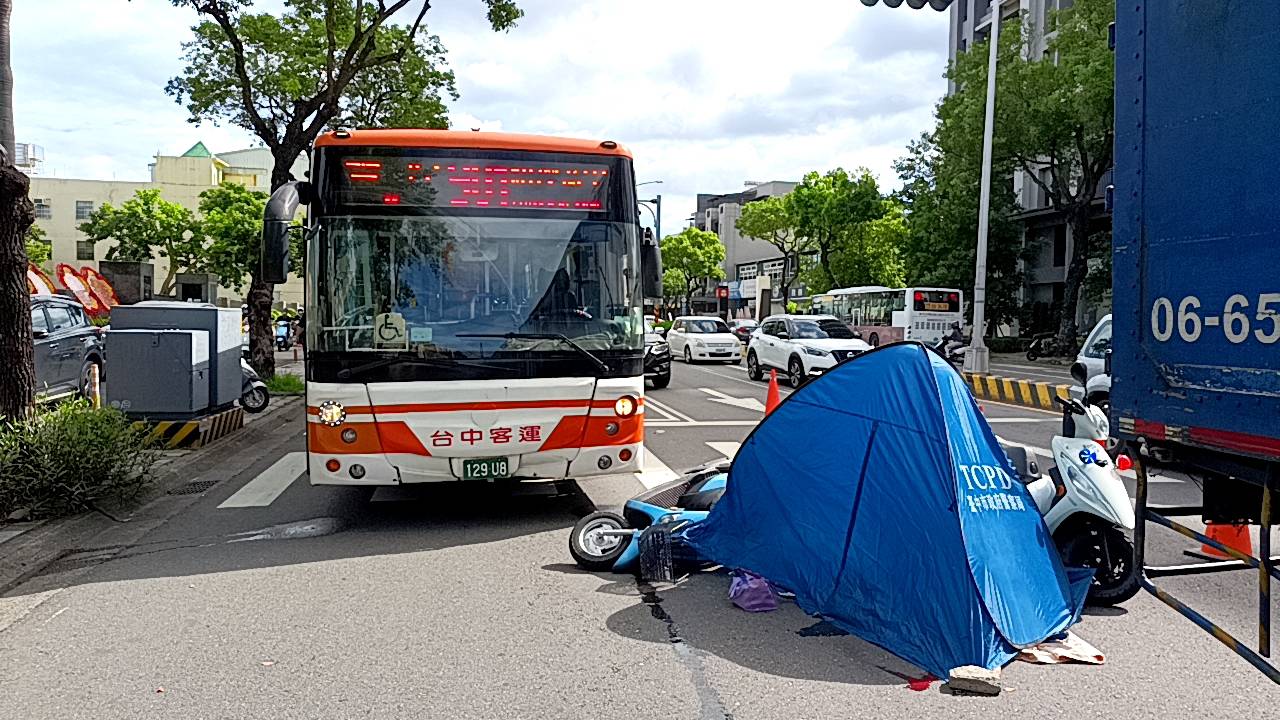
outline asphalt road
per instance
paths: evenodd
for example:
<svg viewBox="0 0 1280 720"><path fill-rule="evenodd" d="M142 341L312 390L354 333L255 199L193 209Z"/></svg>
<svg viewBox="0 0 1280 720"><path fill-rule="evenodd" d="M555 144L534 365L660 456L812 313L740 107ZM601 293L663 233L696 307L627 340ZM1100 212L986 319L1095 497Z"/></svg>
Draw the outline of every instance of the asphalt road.
<svg viewBox="0 0 1280 720"><path fill-rule="evenodd" d="M647 443L652 460L644 473L582 482L582 493L513 495L478 486L435 487L399 492L312 487L288 469L301 445L302 417L298 405L257 420L235 441L212 449L191 468L191 480L215 483L201 494L167 497L117 535L79 549L0 600L0 617L19 618L0 632L0 691L8 718L599 718L604 717L747 718L987 718L992 716L1054 718L1264 717L1273 712L1280 691L1222 646L1149 596L1141 595L1119 609L1089 611L1077 631L1108 655L1103 667L1011 665L1004 673L1005 694L990 700L908 690L905 679L922 672L862 641L834 633L789 603L774 613L749 615L727 603L728 576L708 571L645 595L631 577L585 573L573 567L566 548L568 531L579 514L616 503L677 470L731 454L759 419L766 385L750 381L740 367L675 365L671 387L648 394ZM1253 639L1253 575L1169 581L1169 587L1245 638ZM985 402L984 411L1002 438L1045 447L1059 420L1051 414ZM1186 541L1155 530L1155 561L1180 561ZM1156 502L1179 502L1191 492L1184 479L1162 478L1154 487Z"/></svg>

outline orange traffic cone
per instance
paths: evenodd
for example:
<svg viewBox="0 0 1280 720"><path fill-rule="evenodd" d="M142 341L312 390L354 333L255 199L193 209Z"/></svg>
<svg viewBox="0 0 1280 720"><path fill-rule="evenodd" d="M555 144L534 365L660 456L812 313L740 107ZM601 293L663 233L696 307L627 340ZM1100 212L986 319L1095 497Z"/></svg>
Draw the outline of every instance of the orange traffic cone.
<svg viewBox="0 0 1280 720"><path fill-rule="evenodd" d="M1248 555L1252 555L1252 546L1251 537L1248 525L1215 524L1210 522L1206 527L1205 535L1223 545ZM1231 556L1209 545L1202 545L1201 554L1217 558L1230 558Z"/></svg>
<svg viewBox="0 0 1280 720"><path fill-rule="evenodd" d="M778 405L781 402L776 369L771 369L770 374L770 380L767 392L765 407L765 415L770 414Z"/></svg>

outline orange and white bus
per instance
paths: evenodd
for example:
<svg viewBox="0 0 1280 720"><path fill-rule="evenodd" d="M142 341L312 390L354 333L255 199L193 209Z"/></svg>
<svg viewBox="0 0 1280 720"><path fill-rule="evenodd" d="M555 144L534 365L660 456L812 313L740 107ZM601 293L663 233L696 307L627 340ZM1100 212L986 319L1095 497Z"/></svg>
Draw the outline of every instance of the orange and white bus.
<svg viewBox="0 0 1280 720"><path fill-rule="evenodd" d="M265 278L277 283L287 271L289 226L299 204L309 204L306 221L306 389L309 478L312 484L377 485L465 480L560 479L640 470L643 450L643 299L660 295L661 263L656 244L640 231L631 155L617 143L495 133L386 129L330 132L315 142L309 182L291 183L274 192L266 211L262 259Z"/></svg>
<svg viewBox="0 0 1280 720"><path fill-rule="evenodd" d="M811 297L811 311L815 314L831 314L841 319L873 346L905 340L917 340L933 345L949 332L950 325L955 322L964 325L962 292L956 289L923 287L892 289L882 286L861 286L833 290Z"/></svg>

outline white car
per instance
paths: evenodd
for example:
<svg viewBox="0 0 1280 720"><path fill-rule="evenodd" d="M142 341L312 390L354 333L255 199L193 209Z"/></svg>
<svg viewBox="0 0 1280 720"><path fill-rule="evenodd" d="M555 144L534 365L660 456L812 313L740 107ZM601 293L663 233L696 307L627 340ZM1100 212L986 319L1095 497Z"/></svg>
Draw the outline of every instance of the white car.
<svg viewBox="0 0 1280 720"><path fill-rule="evenodd" d="M723 361L737 364L741 362L741 342L730 330L724 321L716 317L692 316L676 317L666 336L672 356L681 358L687 363L698 361Z"/></svg>
<svg viewBox="0 0 1280 720"><path fill-rule="evenodd" d="M872 348L841 320L829 315L776 315L768 317L752 335L748 345L747 366L749 376L754 380L761 380L769 369L776 369L785 374L792 387L799 387L813 371L823 371Z"/></svg>

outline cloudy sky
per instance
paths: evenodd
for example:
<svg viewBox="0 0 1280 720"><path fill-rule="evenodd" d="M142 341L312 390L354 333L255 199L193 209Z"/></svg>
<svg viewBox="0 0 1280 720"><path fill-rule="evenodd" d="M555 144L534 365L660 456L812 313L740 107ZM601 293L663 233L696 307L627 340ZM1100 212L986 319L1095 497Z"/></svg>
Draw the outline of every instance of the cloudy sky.
<svg viewBox="0 0 1280 720"><path fill-rule="evenodd" d="M676 231L693 211L696 192L735 192L745 181L796 180L808 170L867 166L887 185L897 185L891 164L911 138L930 126L932 106L945 90L947 14L863 6L855 0L646 0L519 0L527 15L511 33L495 34L485 25L482 0L436 0L427 18L430 31L442 37L462 96L451 108L453 126L614 139L633 148L639 180L663 180L663 185L644 189L664 194L664 232ZM216 152L254 145L253 137L235 127L188 124L185 112L162 91L166 80L181 71L180 44L189 37L194 15L163 0L16 0L12 23L17 140L45 146L47 175L144 181L153 154L178 154L200 139ZM260 8L278 8L281 0L257 0Z"/></svg>

